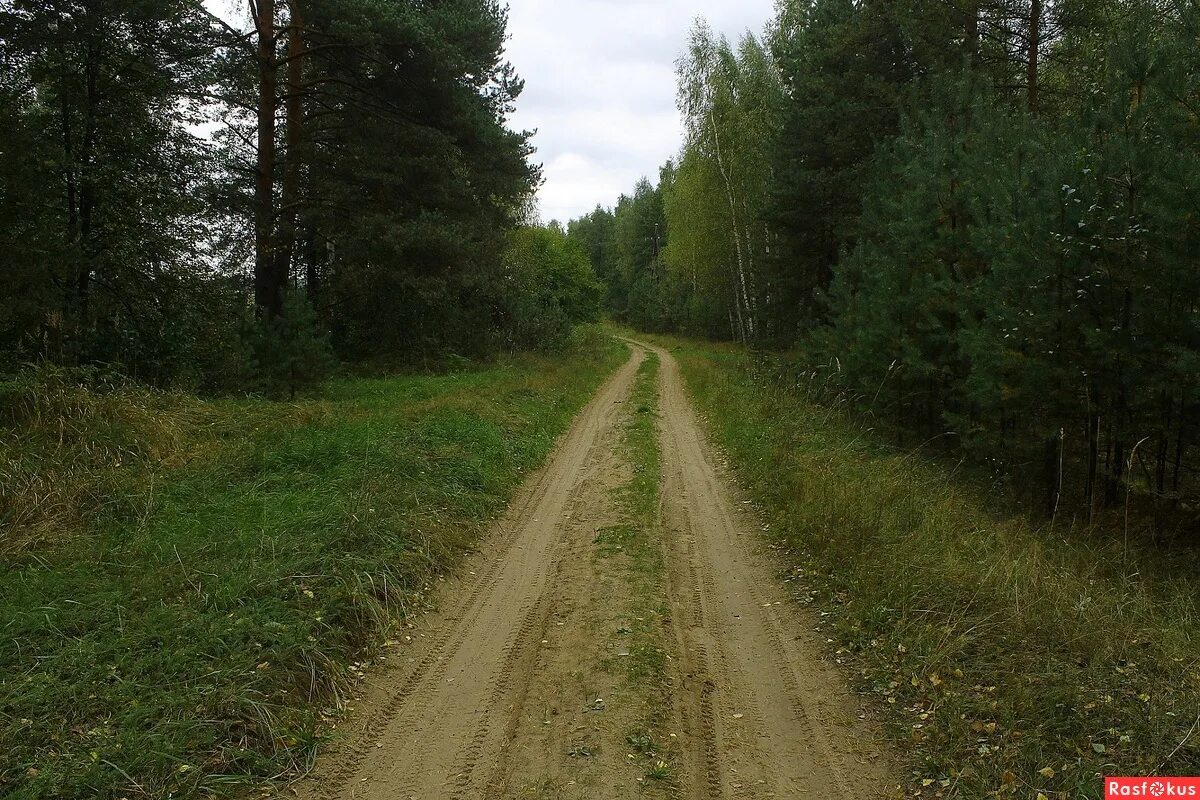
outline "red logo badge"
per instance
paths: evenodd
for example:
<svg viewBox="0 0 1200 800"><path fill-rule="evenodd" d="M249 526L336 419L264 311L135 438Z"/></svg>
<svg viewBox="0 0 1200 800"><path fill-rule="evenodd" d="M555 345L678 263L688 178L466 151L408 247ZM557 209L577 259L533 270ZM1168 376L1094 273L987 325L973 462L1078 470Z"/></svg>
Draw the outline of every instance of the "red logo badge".
<svg viewBox="0 0 1200 800"><path fill-rule="evenodd" d="M1147 798L1151 800L1168 800L1172 798L1196 798L1200 800L1200 777L1108 777L1104 779L1106 800L1116 800L1120 798Z"/></svg>

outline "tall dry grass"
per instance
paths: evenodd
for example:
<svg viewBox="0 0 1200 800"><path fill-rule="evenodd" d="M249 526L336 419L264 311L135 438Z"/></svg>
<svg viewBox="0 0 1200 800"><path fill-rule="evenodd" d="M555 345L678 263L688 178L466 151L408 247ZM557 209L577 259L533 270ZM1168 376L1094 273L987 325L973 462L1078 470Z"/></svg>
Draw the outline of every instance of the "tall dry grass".
<svg viewBox="0 0 1200 800"><path fill-rule="evenodd" d="M43 365L0 383L0 553L56 541L86 526L88 519L108 506L128 501L132 496L141 494L157 469L184 461L196 439L193 433L211 419L213 413L201 400L185 395L97 379L93 373Z"/></svg>

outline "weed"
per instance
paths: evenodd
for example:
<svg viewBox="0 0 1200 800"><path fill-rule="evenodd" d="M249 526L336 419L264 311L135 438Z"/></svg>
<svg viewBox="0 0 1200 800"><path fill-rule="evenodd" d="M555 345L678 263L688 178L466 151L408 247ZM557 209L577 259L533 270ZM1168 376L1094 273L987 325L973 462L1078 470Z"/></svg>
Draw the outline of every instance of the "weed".
<svg viewBox="0 0 1200 800"><path fill-rule="evenodd" d="M125 502L145 490L151 465L181 461L189 451L188 431L208 423L205 405L186 396L108 382L89 372L42 366L0 384L0 553L10 553L45 542L59 541L65 532L80 527L90 515L104 507Z"/></svg>
<svg viewBox="0 0 1200 800"><path fill-rule="evenodd" d="M666 782L672 780L672 773L670 765L666 762L662 760L657 760L646 770L646 777L652 780L660 782Z"/></svg>
<svg viewBox="0 0 1200 800"><path fill-rule="evenodd" d="M576 744L568 751L567 755L572 758L591 758L594 754L594 750L589 746L585 744Z"/></svg>
<svg viewBox="0 0 1200 800"><path fill-rule="evenodd" d="M653 756L657 751L653 737L649 732L644 731L630 733L627 737L627 742L634 751L642 755Z"/></svg>

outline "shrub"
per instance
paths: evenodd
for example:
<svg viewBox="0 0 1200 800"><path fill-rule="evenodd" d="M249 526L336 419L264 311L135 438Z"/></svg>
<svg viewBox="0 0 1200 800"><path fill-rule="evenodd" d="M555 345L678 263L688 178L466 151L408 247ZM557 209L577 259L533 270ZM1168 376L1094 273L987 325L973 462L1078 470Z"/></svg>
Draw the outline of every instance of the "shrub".
<svg viewBox="0 0 1200 800"><path fill-rule="evenodd" d="M294 399L297 393L309 389L331 374L336 363L328 334L321 329L315 312L303 292L293 292L286 298L283 313L275 318L257 321L250 329L247 338L250 354L249 362L251 371L250 388L272 397L286 396Z"/></svg>

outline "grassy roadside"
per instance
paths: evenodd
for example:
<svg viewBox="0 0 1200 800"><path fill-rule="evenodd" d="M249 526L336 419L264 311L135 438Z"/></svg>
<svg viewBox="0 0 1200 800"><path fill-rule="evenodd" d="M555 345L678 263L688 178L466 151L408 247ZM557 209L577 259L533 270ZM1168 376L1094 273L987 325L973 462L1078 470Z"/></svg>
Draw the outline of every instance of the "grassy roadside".
<svg viewBox="0 0 1200 800"><path fill-rule="evenodd" d="M287 404L243 400L203 403L194 399L139 395L153 415L85 407L86 397L73 395L75 414L40 413L0 443L0 469L53 489L55 464L72 466L64 473L86 483L84 491L63 487L52 505L12 502L31 524L44 519L36 545L12 549L0 563L0 795L17 798L181 797L230 794L241 786L304 767L323 733L326 712L338 707L372 645L411 608L421 606L427 580L466 550L627 351L606 336L592 335L565 356L526 358L452 374L339 380L317 401ZM98 433L88 416L116 421Z"/></svg>
<svg viewBox="0 0 1200 800"><path fill-rule="evenodd" d="M672 793L676 787L671 750L666 649L662 622L668 610L665 599L665 557L661 543L659 509L661 479L661 456L656 425L659 403L659 361L656 354L649 352L639 369L629 402L632 411L624 432L622 446L633 471L629 481L619 488L618 505L628 522L601 530L596 537L597 554L619 568L630 589L631 604L620 612L629 621L626 628L616 632L609 651L626 653L604 665L611 671L623 671L631 693L641 697L643 710L635 726L627 732L626 743L629 753L637 758L645 774L640 778L644 791Z"/></svg>
<svg viewBox="0 0 1200 800"><path fill-rule="evenodd" d="M739 479L770 523L770 535L786 546L785 567L800 599L819 608L840 660L855 667L862 690L877 694L891 736L911 759L911 796L958 798L1101 798L1101 774L1200 774L1200 657L1197 568L1186 555L1176 558L1110 541L1066 536L994 514L992 498L956 479L946 465L894 450L836 411L819 407L750 368L749 358L734 349L663 338L680 361L690 392Z"/></svg>

